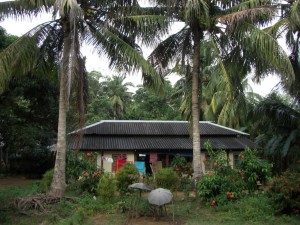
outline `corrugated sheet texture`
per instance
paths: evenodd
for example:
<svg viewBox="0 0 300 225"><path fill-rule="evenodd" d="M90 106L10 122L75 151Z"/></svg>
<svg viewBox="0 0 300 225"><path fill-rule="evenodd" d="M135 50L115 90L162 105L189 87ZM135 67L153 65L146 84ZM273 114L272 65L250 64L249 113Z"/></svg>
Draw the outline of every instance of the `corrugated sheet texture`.
<svg viewBox="0 0 300 225"><path fill-rule="evenodd" d="M71 135L69 147L72 149L93 150L192 150L192 141L189 135L189 126L188 122L172 121L100 121L100 122L84 128L84 135L81 147L75 144L74 131ZM235 150L243 150L246 146L253 148L257 146L247 138L247 134L239 131L235 130L209 122L200 122L201 140L201 147L204 148L203 145L208 139L214 149L219 148Z"/></svg>
<svg viewBox="0 0 300 225"><path fill-rule="evenodd" d="M192 140L187 137L160 137L156 136L134 137L127 137L121 136L117 137L109 136L104 137L102 136L88 135L90 136L85 136L82 144L80 149L85 150L192 150ZM242 150L246 147L252 148L256 147L254 143L245 137L211 137L209 138L201 138L201 148L204 149L204 144L208 140L214 149L219 149ZM74 143L76 143L71 141L70 148L72 149L77 148Z"/></svg>
<svg viewBox="0 0 300 225"><path fill-rule="evenodd" d="M101 122L86 127L84 130L84 134L91 134L114 135L175 135L189 135L189 126L188 122L184 121L99 121ZM246 135L245 133L222 126L209 122L200 122L200 135L234 135L241 134Z"/></svg>

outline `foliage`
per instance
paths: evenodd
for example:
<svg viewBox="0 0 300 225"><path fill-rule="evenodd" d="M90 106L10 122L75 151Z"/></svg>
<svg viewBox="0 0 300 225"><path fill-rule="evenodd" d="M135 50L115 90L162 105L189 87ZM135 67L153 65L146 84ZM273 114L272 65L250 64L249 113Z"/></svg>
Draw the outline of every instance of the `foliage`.
<svg viewBox="0 0 300 225"><path fill-rule="evenodd" d="M225 152L222 150L213 151L209 143L204 143L208 152L210 162L203 161L203 163L210 163L213 165L213 170L204 176L197 184L198 195L212 206L228 204L227 203L242 197L247 193L244 191L253 191L258 189L257 181L264 183L269 178L271 165L257 157L257 152L247 148L244 152L240 153L239 170L232 169L231 166L228 166L229 163Z"/></svg>
<svg viewBox="0 0 300 225"><path fill-rule="evenodd" d="M299 141L299 126L300 112L299 105L290 97L273 92L258 102L254 103L253 114L250 114L252 121L251 131L252 135L256 137L254 141L264 149L263 156L273 163L273 172L280 173L286 170L290 164L295 163L300 157L299 151L300 147Z"/></svg>
<svg viewBox="0 0 300 225"><path fill-rule="evenodd" d="M210 142L205 142L205 148L207 149L209 160L203 159L203 164L209 163L213 166L213 170L204 175L201 180L197 183L197 194L205 201L213 206L226 204L230 201L234 201L239 198L243 195L242 190L243 192L245 186L244 182L241 178L241 173L233 169L229 166L229 162L225 151L221 149L214 151L209 143Z"/></svg>
<svg viewBox="0 0 300 225"><path fill-rule="evenodd" d="M125 163L118 171L116 175L118 189L121 195L128 193L130 191L128 187L129 185L134 183L138 181L139 179L139 173L137 169L133 164L129 163Z"/></svg>
<svg viewBox="0 0 300 225"><path fill-rule="evenodd" d="M157 186L160 187L172 190L176 190L178 187L179 181L180 179L177 173L171 168L161 168L160 170L159 168L156 174L156 178Z"/></svg>
<svg viewBox="0 0 300 225"><path fill-rule="evenodd" d="M256 150L252 150L248 148L246 148L244 152L240 153L239 158L240 156L238 167L242 175L244 181L246 185L247 190L252 191L257 190L258 186L257 187L257 182L266 183L266 182L271 175L271 164L259 158L258 158Z"/></svg>
<svg viewBox="0 0 300 225"><path fill-rule="evenodd" d="M143 120L141 119L149 120L153 119L158 120L177 120L181 119L179 110L180 102L180 98L174 98L172 97L175 92L175 90L169 81L165 81L163 88L162 93L158 94L152 90L150 90L144 87L139 87L136 91L132 98L132 102L129 108L127 117L125 118L132 119L136 119Z"/></svg>
<svg viewBox="0 0 300 225"><path fill-rule="evenodd" d="M68 153L67 162L67 166L66 170L67 178L68 182L72 184L72 183L79 186L81 192L85 192L94 193L96 192L97 186L102 176L103 172L103 168L97 168L97 162L96 164L97 157L97 153L93 152L82 153L70 152Z"/></svg>
<svg viewBox="0 0 300 225"><path fill-rule="evenodd" d="M273 217L274 213L271 202L265 194L257 194L255 195L248 195L243 198L239 199L238 201L229 203L229 204L220 208L220 210L225 212L223 213L230 217L238 217L240 220L247 221L247 223L251 223L260 224L259 220L260 221L268 221L272 219L276 224L276 218Z"/></svg>
<svg viewBox="0 0 300 225"><path fill-rule="evenodd" d="M173 159L171 163L171 166L174 170L179 176L180 177L184 176L191 177L192 177L193 171L193 169L191 163L187 163L186 159L182 156L178 155L176 155Z"/></svg>
<svg viewBox="0 0 300 225"><path fill-rule="evenodd" d="M53 169L46 171L46 173L44 174L42 179L40 183L41 191L44 192L48 192L50 188L51 183L53 178Z"/></svg>
<svg viewBox="0 0 300 225"><path fill-rule="evenodd" d="M296 214L300 214L300 163L299 161L293 169L289 169L280 176L276 177L270 182L269 187L268 194L272 202L274 208L277 213Z"/></svg>
<svg viewBox="0 0 300 225"><path fill-rule="evenodd" d="M111 174L107 173L100 179L96 192L97 194L103 202L111 202L115 196L117 189L117 181L115 177Z"/></svg>
<svg viewBox="0 0 300 225"><path fill-rule="evenodd" d="M11 173L25 173L29 176L40 176L53 166L53 156L49 148L53 143L56 134L57 114L57 81L48 77L25 77L21 79L12 80L7 90L0 95L0 118L0 134L1 132L0 142L4 143L3 149L3 154L11 157L4 159L7 167L11 166ZM29 74L33 76L37 74Z"/></svg>
<svg viewBox="0 0 300 225"><path fill-rule="evenodd" d="M197 183L197 192L200 197L205 201L213 206L217 205L220 206L236 200L243 196L244 183L242 179L240 178L240 174L232 169L222 170L222 172L210 172L206 175L204 175L202 179Z"/></svg>
<svg viewBox="0 0 300 225"><path fill-rule="evenodd" d="M34 183L26 186L1 189L0 196L0 201L4 203L0 207L0 212L1 224L6 225L14 224L19 225L29 224L36 225L44 223L51 224L79 224L83 225L96 224L123 224L130 214L130 220L131 224L153 223L153 217L146 198L138 200L135 195L123 196L127 202L127 208L133 204L133 200L137 200L137 205L132 209L136 209L125 214L121 214L118 207L121 199L117 197L114 202L103 203L100 198L96 198L89 194L77 195L76 201L68 201L63 199L52 208L51 212L47 212L42 215L21 215L19 212L8 207L15 198L30 194L38 193L39 189L38 183ZM299 225L299 217L283 215L275 216L271 200L264 195L259 194L257 195L250 195L223 206L212 208L199 203L199 201L193 199L183 200L174 196L174 206L166 206L169 214L174 207L175 218L175 222L184 220L186 224L196 225L204 221L206 224L221 225L245 224L252 225L264 224L269 225L277 224L284 225ZM68 197L73 193L67 192ZM138 217L143 215L151 215L144 217Z"/></svg>

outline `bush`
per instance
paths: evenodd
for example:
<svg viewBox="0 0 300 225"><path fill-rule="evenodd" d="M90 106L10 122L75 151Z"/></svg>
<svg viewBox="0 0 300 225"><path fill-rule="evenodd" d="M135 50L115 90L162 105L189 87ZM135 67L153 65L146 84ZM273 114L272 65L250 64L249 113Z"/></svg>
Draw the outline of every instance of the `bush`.
<svg viewBox="0 0 300 225"><path fill-rule="evenodd" d="M54 170L52 169L50 170L49 170L44 174L42 179L40 183L40 187L42 192L48 192L50 188L50 187L53 177Z"/></svg>
<svg viewBox="0 0 300 225"><path fill-rule="evenodd" d="M258 158L256 150L252 150L246 147L245 151L240 154L240 158L238 166L239 169L242 173L244 181L245 181L247 190L252 191L257 190L258 188L257 182L265 183L270 177L271 175L271 164L259 158Z"/></svg>
<svg viewBox="0 0 300 225"><path fill-rule="evenodd" d="M108 202L113 199L117 190L117 183L116 179L112 175L107 173L101 179L98 186L96 194L105 202Z"/></svg>
<svg viewBox="0 0 300 225"><path fill-rule="evenodd" d="M156 178L157 186L160 187L168 189L173 190L177 189L179 182L179 177L175 171L174 172L172 168L162 168L158 170L156 174Z"/></svg>
<svg viewBox="0 0 300 225"><path fill-rule="evenodd" d="M245 185L240 173L229 166L227 161L226 152L222 150L213 151L209 143L206 143L206 148L208 151L210 162L213 166L213 171L209 172L208 174L204 175L202 179L198 181L197 186L197 194L205 201L213 206L218 205L223 205L229 202L234 201L242 196ZM202 163L206 163L205 159Z"/></svg>
<svg viewBox="0 0 300 225"><path fill-rule="evenodd" d="M69 152L67 156L67 165L66 169L67 181L70 184L76 184L79 188L81 192L88 192L94 194L95 194L98 184L101 178L104 171L103 168L97 168L96 162L97 158L97 153L93 153L89 152L87 153L83 153Z"/></svg>
<svg viewBox="0 0 300 225"><path fill-rule="evenodd" d="M226 171L230 174L225 173L221 173L211 172L203 177L197 184L197 192L200 197L205 201L211 204L212 206L217 205L223 205L236 200L240 198L243 194L244 183L237 172L231 169Z"/></svg>
<svg viewBox="0 0 300 225"><path fill-rule="evenodd" d="M129 192L130 192L128 188L129 185L134 183L138 181L139 179L139 173L137 169L134 165L129 163L125 163L118 171L116 175L118 189L121 194L125 194Z"/></svg>
<svg viewBox="0 0 300 225"><path fill-rule="evenodd" d="M268 194L273 204L272 204L277 213L294 214L300 214L300 172L296 170L287 170L282 176L276 177L273 179L269 186L269 189Z"/></svg>
<svg viewBox="0 0 300 225"><path fill-rule="evenodd" d="M185 158L179 155L176 155L172 161L171 164L171 166L175 172L179 175L179 177L185 176L192 177L193 171L192 164L187 162Z"/></svg>

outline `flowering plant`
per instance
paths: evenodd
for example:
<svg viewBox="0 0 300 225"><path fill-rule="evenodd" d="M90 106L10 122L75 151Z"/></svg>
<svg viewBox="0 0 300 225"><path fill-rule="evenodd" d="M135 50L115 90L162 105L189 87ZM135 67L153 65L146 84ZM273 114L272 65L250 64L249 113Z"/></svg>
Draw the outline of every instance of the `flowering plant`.
<svg viewBox="0 0 300 225"><path fill-rule="evenodd" d="M85 153L81 152L75 153L76 152L72 153L69 153L68 157L67 158L67 173L68 183L74 183L76 188L80 187L79 188L81 192L86 192L95 193L97 186L102 175L105 169L101 168L97 168L97 153L93 152L89 152Z"/></svg>
<svg viewBox="0 0 300 225"><path fill-rule="evenodd" d="M268 194L271 199L273 203L274 204L272 204L277 212L291 214L291 213L296 214L300 214L300 203L299 205L300 199L300 163L298 163L299 165L299 171L292 170L288 170L281 175L283 176L275 177L269 185L269 187Z"/></svg>
<svg viewBox="0 0 300 225"><path fill-rule="evenodd" d="M192 177L193 171L192 164L187 162L185 158L179 155L176 155L172 161L171 164L171 166L176 173L181 177L185 175L185 176Z"/></svg>

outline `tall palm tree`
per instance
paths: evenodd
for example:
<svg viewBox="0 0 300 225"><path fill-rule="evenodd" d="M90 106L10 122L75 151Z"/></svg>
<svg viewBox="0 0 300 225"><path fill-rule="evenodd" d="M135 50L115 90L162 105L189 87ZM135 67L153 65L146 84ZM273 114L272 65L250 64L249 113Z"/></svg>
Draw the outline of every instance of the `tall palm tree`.
<svg viewBox="0 0 300 225"><path fill-rule="evenodd" d="M150 85L159 86L162 81L150 64L142 57L140 48L135 43L135 39L144 37L143 42L149 45L157 34L166 32L167 25L165 19L160 16L149 15L149 10L139 7L136 1L130 1L92 0L88 1L74 0L40 0L34 1L20 0L18 1L5 2L0 4L0 18L12 16L19 18L27 16L32 18L45 11L53 13L53 20L39 25L21 37L0 54L0 92L5 88L9 80L16 76L26 75L29 70L37 69L47 71L48 66L42 58L53 58L59 65L60 90L59 105L59 117L57 139L57 149L53 180L51 185L50 194L57 196L63 196L66 187L65 174L66 150L66 119L69 106L69 97L73 90L76 95L76 102L79 115L84 115L84 96L86 85L86 76L83 59L80 52L82 40L84 40L101 54L110 58L110 66L120 70L131 71L143 69L144 83ZM84 125L82 118L79 124Z"/></svg>
<svg viewBox="0 0 300 225"><path fill-rule="evenodd" d="M161 0L157 3L170 7L171 16L176 18L180 21L184 21L186 25L178 33L174 34L159 44L148 58L158 71L162 73L167 72L168 66L175 61L186 69L184 74L191 78L192 82L191 93L191 108L193 135L193 156L194 178L200 177L202 172L200 153L199 110L199 102L202 98L202 93L203 71L200 71L202 59L200 48L203 41L208 39L211 43L218 55L215 59L220 73L226 81L229 92L234 92L234 87L231 81L231 76L234 76L234 71L228 73L223 59L228 58L228 60L238 59L239 55L243 65L247 62L247 66L252 65L256 67L256 73L261 76L263 74L270 71L276 71L288 77L293 77L293 72L287 58L277 42L264 32L258 29L255 25L262 25L271 20L275 12L275 8L271 6L269 1L255 1L257 0L228 2L220 1L192 0L179 0L175 1ZM209 53L206 52L203 57L208 57Z"/></svg>

